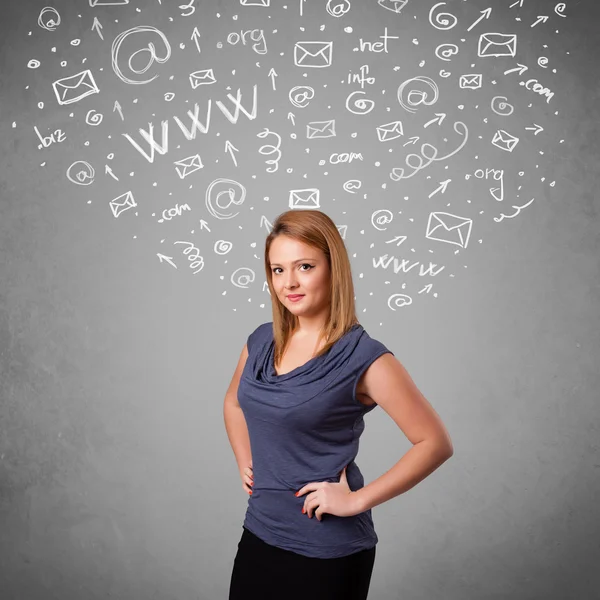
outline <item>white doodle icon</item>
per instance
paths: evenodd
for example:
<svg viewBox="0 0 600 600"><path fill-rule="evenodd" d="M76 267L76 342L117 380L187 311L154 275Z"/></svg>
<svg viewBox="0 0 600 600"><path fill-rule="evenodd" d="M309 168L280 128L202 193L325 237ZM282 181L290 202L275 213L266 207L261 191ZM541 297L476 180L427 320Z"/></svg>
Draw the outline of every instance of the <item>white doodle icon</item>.
<svg viewBox="0 0 600 600"><path fill-rule="evenodd" d="M128 210L132 208L137 206L131 191L129 191L108 202L115 218L119 217L119 215Z"/></svg>
<svg viewBox="0 0 600 600"><path fill-rule="evenodd" d="M386 9L396 13L400 13L402 9L408 2L408 0L378 0L378 5Z"/></svg>
<svg viewBox="0 0 600 600"><path fill-rule="evenodd" d="M329 67L332 63L332 54L333 42L309 41L302 41L296 43L294 47L294 63L296 66L318 68Z"/></svg>
<svg viewBox="0 0 600 600"><path fill-rule="evenodd" d="M397 93L397 97L400 104L406 111L413 113L417 112L415 107L422 105L430 106L436 103L439 97L439 90L437 84L430 78L426 76L417 76L403 82L399 87ZM430 94L426 91L419 89L423 84L429 87L434 96L428 100Z"/></svg>
<svg viewBox="0 0 600 600"><path fill-rule="evenodd" d="M86 70L72 76L66 77L52 83L57 100L60 105L67 105L78 101L90 95L100 93L90 70Z"/></svg>
<svg viewBox="0 0 600 600"><path fill-rule="evenodd" d="M320 191L316 188L308 188L304 189L300 189L290 190L289 203L289 209L314 209L320 207Z"/></svg>
<svg viewBox="0 0 600 600"><path fill-rule="evenodd" d="M516 34L484 33L479 37L478 52L478 57L516 57L516 52L517 38Z"/></svg>
<svg viewBox="0 0 600 600"><path fill-rule="evenodd" d="M223 178L218 178L213 181L206 190L205 199L205 204L208 211L212 216L220 220L233 218L237 216L239 212L231 212L231 207L240 207L244 202L246 195L246 188L241 184L234 180ZM222 196L226 196L226 203L222 202Z"/></svg>
<svg viewBox="0 0 600 600"><path fill-rule="evenodd" d="M480 89L482 86L482 74L462 74L459 79L459 87L462 89Z"/></svg>
<svg viewBox="0 0 600 600"><path fill-rule="evenodd" d="M472 227L472 219L460 217L449 213L441 212L432 212L429 217L426 233L426 238L451 244L457 245L463 248L467 247Z"/></svg>
<svg viewBox="0 0 600 600"><path fill-rule="evenodd" d="M313 88L309 86L301 85L303 86L296 86L290 90L288 96L293 106L300 108L305 108L313 97L315 93Z"/></svg>
<svg viewBox="0 0 600 600"><path fill-rule="evenodd" d="M376 127L377 134L380 142L389 141L396 139L401 136L403 136L403 127L401 121L396 121L381 125Z"/></svg>
<svg viewBox="0 0 600 600"><path fill-rule="evenodd" d="M503 130L499 129L494 135L491 143L495 146L507 152L511 152L520 140L516 137Z"/></svg>
<svg viewBox="0 0 600 600"><path fill-rule="evenodd" d="M270 5L270 0L240 0L241 5L244 6L252 6L269 7Z"/></svg>
<svg viewBox="0 0 600 600"><path fill-rule="evenodd" d="M60 15L56 9L52 7L46 7L41 10L38 19L38 25L42 28L48 31L55 31L60 24L61 23L61 19Z"/></svg>
<svg viewBox="0 0 600 600"><path fill-rule="evenodd" d="M90 7L103 6L108 6L125 5L129 4L129 0L89 0Z"/></svg>
<svg viewBox="0 0 600 600"><path fill-rule="evenodd" d="M190 74L189 78L192 89L196 89L201 85L205 85L214 84L216 81L212 67L211 69L206 69L197 71Z"/></svg>
<svg viewBox="0 0 600 600"><path fill-rule="evenodd" d="M322 138L327 138L336 136L335 127L335 121L333 118L332 120L309 122L307 125L307 139Z"/></svg>
<svg viewBox="0 0 600 600"><path fill-rule="evenodd" d="M94 182L95 172L94 168L87 161L78 160L71 164L66 173L67 178L73 183L86 186L90 185Z"/></svg>
<svg viewBox="0 0 600 600"><path fill-rule="evenodd" d="M183 179L193 173L204 167L203 163L202 163L200 155L197 154L174 162L178 174L181 179Z"/></svg>

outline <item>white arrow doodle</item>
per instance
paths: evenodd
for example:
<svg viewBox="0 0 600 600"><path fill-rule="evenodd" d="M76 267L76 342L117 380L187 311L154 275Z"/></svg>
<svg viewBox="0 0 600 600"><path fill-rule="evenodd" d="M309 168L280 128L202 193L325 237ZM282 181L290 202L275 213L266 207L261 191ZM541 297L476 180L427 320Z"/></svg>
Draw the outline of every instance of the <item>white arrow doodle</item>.
<svg viewBox="0 0 600 600"><path fill-rule="evenodd" d="M510 5L509 8L511 8L517 5L518 3L519 7L523 7L524 0L517 0L517 1Z"/></svg>
<svg viewBox="0 0 600 600"><path fill-rule="evenodd" d="M199 42L200 34L197 27L194 27L194 29L191 38L194 41L198 51L198 53L201 53L200 43Z"/></svg>
<svg viewBox="0 0 600 600"><path fill-rule="evenodd" d="M438 121L438 125L441 125L446 116L446 113L435 113L436 117L433 119L424 124L424 128L426 128L430 125Z"/></svg>
<svg viewBox="0 0 600 600"><path fill-rule="evenodd" d="M538 24L538 23L543 22L545 23L548 19L550 17L546 16L538 16L537 21L536 21L530 26L533 27Z"/></svg>
<svg viewBox="0 0 600 600"><path fill-rule="evenodd" d="M536 135L542 131L543 131L543 128L540 126L534 123L534 127L527 127L524 129L534 131L534 135Z"/></svg>
<svg viewBox="0 0 600 600"><path fill-rule="evenodd" d="M114 174L111 168L107 165L105 165L105 174L107 174L114 178L117 181L119 181L118 177L115 175Z"/></svg>
<svg viewBox="0 0 600 600"><path fill-rule="evenodd" d="M288 119L290 119L291 120L293 125L295 126L295 115L291 112L289 112L288 115Z"/></svg>
<svg viewBox="0 0 600 600"><path fill-rule="evenodd" d="M124 122L124 118L122 110L120 105L118 101L115 101L113 112L118 111L119 115Z"/></svg>
<svg viewBox="0 0 600 600"><path fill-rule="evenodd" d="M519 63L517 63L518 67L511 69L508 70L504 72L505 75L514 72L518 71L521 76L527 69L528 71L528 67Z"/></svg>
<svg viewBox="0 0 600 600"><path fill-rule="evenodd" d="M415 136L408 139L410 140L403 144L403 146L405 146L409 144L414 144L419 140L419 136Z"/></svg>
<svg viewBox="0 0 600 600"><path fill-rule="evenodd" d="M479 12L483 13L482 14L467 30L467 31L471 31L482 19L489 19L492 11L491 7Z"/></svg>
<svg viewBox="0 0 600 600"><path fill-rule="evenodd" d="M157 255L161 263L164 261L168 263L172 266L177 269L177 267L172 261L173 257L169 257L165 255L158 253L157 254Z"/></svg>
<svg viewBox="0 0 600 600"><path fill-rule="evenodd" d="M200 222L200 230L205 229L209 232L211 231L208 225L208 222L202 219L198 222Z"/></svg>
<svg viewBox="0 0 600 600"><path fill-rule="evenodd" d="M428 293L431 291L432 287L433 284L428 284L417 293L419 294L424 293L422 292Z"/></svg>
<svg viewBox="0 0 600 600"><path fill-rule="evenodd" d="M97 17L94 17L94 23L93 21L92 31L96 31L101 39L104 40L101 30L102 26Z"/></svg>
<svg viewBox="0 0 600 600"><path fill-rule="evenodd" d="M390 240L389 240L384 243L389 243L398 242L396 245L398 246L402 244L407 238L407 236L397 236Z"/></svg>
<svg viewBox="0 0 600 600"><path fill-rule="evenodd" d="M430 198L437 193L440 192L443 194L451 181L451 179L447 179L447 180L440 182L440 186L433 191L428 197Z"/></svg>
<svg viewBox="0 0 600 600"><path fill-rule="evenodd" d="M226 140L225 145L225 152L230 152L231 157L235 165L236 166L237 166L237 162L233 150L237 151L239 150L228 141L230 140Z"/></svg>
<svg viewBox="0 0 600 600"><path fill-rule="evenodd" d="M270 223L266 217L262 216L261 215L260 226L261 227L263 227L263 224L269 233L272 229L273 228L272 223Z"/></svg>
<svg viewBox="0 0 600 600"><path fill-rule="evenodd" d="M275 81L275 77L279 76L278 75L275 70L274 68L271 68L268 74L268 76L272 78L272 84L273 90L276 90Z"/></svg>

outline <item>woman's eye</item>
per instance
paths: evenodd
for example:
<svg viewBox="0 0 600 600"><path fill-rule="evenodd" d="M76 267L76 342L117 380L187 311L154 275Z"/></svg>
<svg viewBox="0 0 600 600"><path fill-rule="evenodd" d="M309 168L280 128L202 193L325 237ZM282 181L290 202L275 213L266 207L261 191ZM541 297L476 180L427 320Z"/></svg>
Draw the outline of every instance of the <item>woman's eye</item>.
<svg viewBox="0 0 600 600"><path fill-rule="evenodd" d="M308 270L312 268L312 265L305 263L300 266L307 266L310 268L305 270Z"/></svg>

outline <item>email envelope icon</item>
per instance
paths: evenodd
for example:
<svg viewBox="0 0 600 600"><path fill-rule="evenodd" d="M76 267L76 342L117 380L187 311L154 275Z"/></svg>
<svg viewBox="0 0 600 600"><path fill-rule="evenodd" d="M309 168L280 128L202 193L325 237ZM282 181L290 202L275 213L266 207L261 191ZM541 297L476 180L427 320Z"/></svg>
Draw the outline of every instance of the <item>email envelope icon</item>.
<svg viewBox="0 0 600 600"><path fill-rule="evenodd" d="M203 166L200 155L196 154L196 155L191 156L175 162L176 170L180 178L183 179L198 170L203 168Z"/></svg>
<svg viewBox="0 0 600 600"><path fill-rule="evenodd" d="M242 6L254 6L269 7L270 5L270 0L240 0Z"/></svg>
<svg viewBox="0 0 600 600"><path fill-rule="evenodd" d="M378 4L382 7L393 12L400 13L402 8L407 4L408 0L378 0Z"/></svg>
<svg viewBox="0 0 600 600"><path fill-rule="evenodd" d="M517 38L516 34L484 33L479 37L478 54L479 57L500 57L502 56L515 57L516 51Z"/></svg>
<svg viewBox="0 0 600 600"><path fill-rule="evenodd" d="M472 220L443 212L432 212L429 217L426 234L427 239L435 240L457 245L463 248L467 248L472 226Z"/></svg>
<svg viewBox="0 0 600 600"><path fill-rule="evenodd" d="M333 42L309 41L304 41L295 43L294 52L294 62L296 66L320 68L331 66L332 60L332 50Z"/></svg>
<svg viewBox="0 0 600 600"><path fill-rule="evenodd" d="M129 0L89 0L89 4L91 7L100 6L124 5L129 4Z"/></svg>
<svg viewBox="0 0 600 600"><path fill-rule="evenodd" d="M499 148L508 152L512 152L512 151L518 142L520 138L515 137L503 130L498 130L494 135L491 143L495 146Z"/></svg>
<svg viewBox="0 0 600 600"><path fill-rule="evenodd" d="M482 74L462 74L459 79L459 87L462 89L478 89L482 87Z"/></svg>
<svg viewBox="0 0 600 600"><path fill-rule="evenodd" d="M292 209L296 208L299 209L314 209L320 207L319 196L319 190L315 188L310 188L306 189L290 190L289 207Z"/></svg>
<svg viewBox="0 0 600 600"><path fill-rule="evenodd" d="M378 137L381 142L385 141L389 141L397 138L403 135L403 129L401 121L395 121L390 123L381 125L376 128Z"/></svg>
<svg viewBox="0 0 600 600"><path fill-rule="evenodd" d="M123 212L127 210L137 206L131 191L129 191L116 198L109 203L114 216L116 218Z"/></svg>
<svg viewBox="0 0 600 600"><path fill-rule="evenodd" d="M85 70L75 75L60 79L52 83L57 100L60 105L66 105L76 102L89 95L99 93L99 90L94 80L90 70Z"/></svg>
<svg viewBox="0 0 600 600"><path fill-rule="evenodd" d="M192 89L195 89L201 85L206 85L215 83L216 81L212 68L194 72L189 75L189 79L191 84Z"/></svg>
<svg viewBox="0 0 600 600"><path fill-rule="evenodd" d="M307 139L322 138L327 138L336 136L335 129L335 120L334 119L330 120L317 122L311 122L307 124Z"/></svg>

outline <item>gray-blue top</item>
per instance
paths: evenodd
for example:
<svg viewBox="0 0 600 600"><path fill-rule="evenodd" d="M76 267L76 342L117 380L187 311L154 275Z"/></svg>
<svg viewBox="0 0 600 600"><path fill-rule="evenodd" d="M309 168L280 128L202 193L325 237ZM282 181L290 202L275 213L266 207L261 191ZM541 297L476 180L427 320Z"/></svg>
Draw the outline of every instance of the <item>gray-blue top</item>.
<svg viewBox="0 0 600 600"><path fill-rule="evenodd" d="M363 416L378 405L364 406L355 396L357 382L369 365L384 353L393 353L380 342L371 338L360 324L356 324L334 344L326 354L312 358L304 364L285 374L277 375L274 366L273 322L261 324L248 338L247 345L249 355L238 386L238 399L247 423L251 446L254 477L253 494L249 496L244 526L266 543L310 557L329 558L341 557L375 546L378 541L370 509L352 517L341 517L325 513L322 521L301 512L306 496L296 497L295 492L308 483L318 481L339 482L341 472L347 464L346 477L352 492L365 486L359 466L354 461L359 449L359 439L364 429Z"/></svg>

